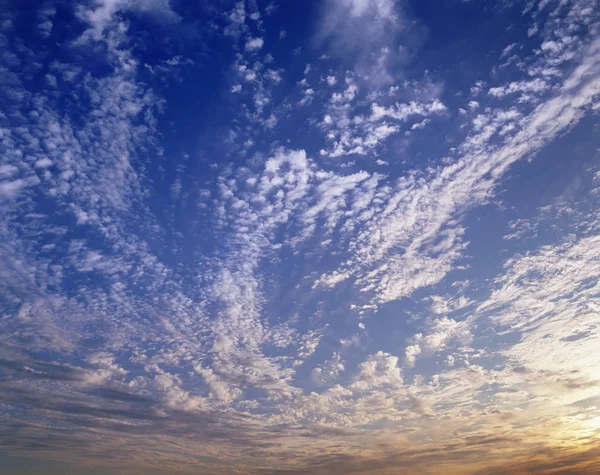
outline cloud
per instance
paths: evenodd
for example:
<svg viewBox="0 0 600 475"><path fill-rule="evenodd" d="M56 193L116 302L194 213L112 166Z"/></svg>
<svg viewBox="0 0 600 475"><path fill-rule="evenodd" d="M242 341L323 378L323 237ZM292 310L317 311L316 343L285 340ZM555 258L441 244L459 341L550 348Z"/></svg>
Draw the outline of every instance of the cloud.
<svg viewBox="0 0 600 475"><path fill-rule="evenodd" d="M480 123L475 123L472 132L460 147L461 152L455 162L434 172L428 177L404 177L398 181L394 193L389 195L387 203L366 222L363 232L349 241L349 249L357 253L350 263L332 271L340 275L351 274L362 291L375 293L375 301L386 302L409 295L419 288L437 283L448 273L466 245L461 238L464 230L453 221L457 215L486 200L496 184L511 164L526 154L535 153L561 131L575 124L598 93L600 84L590 75L599 68L598 42L592 42L582 63L565 82L557 94L540 105L528 116L520 119L520 115L503 110L481 118ZM489 141L511 117L518 120L519 128L504 134L501 146L492 145ZM402 248L403 252L389 256L388 250ZM326 282L327 275L320 278Z"/></svg>
<svg viewBox="0 0 600 475"><path fill-rule="evenodd" d="M435 354L445 349L450 343L454 342L459 343L464 346L472 341L473 337L471 329L471 325L469 321L458 322L447 317L443 317L433 321L429 326L428 332L418 333L411 338L413 344L408 346L405 351L405 362L410 367L414 366L419 355L430 355Z"/></svg>
<svg viewBox="0 0 600 475"><path fill-rule="evenodd" d="M493 87L488 90L488 94L500 98L510 94L521 93L526 94L531 93L538 94L546 91L549 86L545 81L537 77L536 79L529 81L512 82L506 85L499 87Z"/></svg>
<svg viewBox="0 0 600 475"><path fill-rule="evenodd" d="M258 37L256 38L250 38L246 41L245 46L245 50L248 51L255 51L259 50L263 47L264 43L264 42L263 38Z"/></svg>
<svg viewBox="0 0 600 475"><path fill-rule="evenodd" d="M418 41L407 34L409 22L398 3L391 0L329 0L324 3L320 29L317 35L317 42L327 44L329 52L349 63L360 78L375 87L388 84L396 78L398 65L403 63L402 54L397 54L398 47L408 53Z"/></svg>
<svg viewBox="0 0 600 475"><path fill-rule="evenodd" d="M441 115L447 110L445 105L437 99L428 104L412 102L408 104L398 103L389 107L384 107L375 102L371 104L371 113L367 118L362 115L351 116L351 104L357 95L359 90L352 79L347 79L348 86L342 93L333 93L327 113L323 120L322 127L326 130L329 141L329 150L325 149L321 150L321 154L336 157L355 154L360 155L365 155L381 147L388 138L399 133L403 124L413 117L423 117ZM428 119L426 122L422 121L416 128L423 128L429 123ZM415 130L415 123L411 128Z"/></svg>
<svg viewBox="0 0 600 475"><path fill-rule="evenodd" d="M1 99L0 232L0 447L11 452L111 470L222 473L396 473L402 471L544 470L553 462L577 469L595 468L588 447L598 426L597 389L598 237L597 169L593 167L593 143L580 140L570 160L582 170L563 197L531 217L515 186L537 196L539 182L529 180L537 164L512 165L565 135L556 150L571 150L569 131L598 105L600 43L586 32L594 13L582 2L571 2L540 16L544 1L522 20L539 22L539 31L519 51L519 60L500 69L472 71L471 88L445 81L433 70L426 79L398 81L413 45L402 5L385 1L327 1L319 27L330 57L302 49L300 69L281 60L281 49L298 38L290 33L270 54L265 48L272 8L259 12L253 2L236 4L224 13L208 11L207 30L231 63L225 67L200 92L182 80L174 90L158 76L186 64L189 37L180 43L179 30L160 40L170 58L145 65L156 18L198 27L173 11L167 2L106 1L79 5L75 11L83 23L63 31L54 13L34 23L35 38L65 35L60 58L13 37L12 22L2 24ZM196 128L194 105L208 97L220 106L197 136L184 131ZM567 439L582 444L582 452L559 449ZM512 54L502 43L489 57ZM190 110L169 109L182 98ZM456 65L443 62L444 77Z"/></svg>
<svg viewBox="0 0 600 475"><path fill-rule="evenodd" d="M591 382L593 388L597 383L598 376L594 370L598 362L592 349L598 344L598 334L595 330L596 306L593 302L598 290L594 283L600 270L592 250L597 243L597 236L588 236L551 246L546 246L527 256L518 256L506 262L505 273L496 279L498 287L487 300L480 305L478 312L488 316L500 330L516 332L520 335L520 341L504 351L503 355L519 365L533 371L546 372L548 359L552 357L552 369L556 374L554 381L550 378L543 385L552 386L561 375L570 379L582 378ZM588 388L584 385L580 390L587 395ZM572 368L578 368L576 376L571 373ZM575 398L583 398L581 394L571 394Z"/></svg>
<svg viewBox="0 0 600 475"><path fill-rule="evenodd" d="M26 185L25 181L21 179L18 179L13 181L5 181L0 183L0 196L9 197L13 197L17 195L20 189Z"/></svg>
<svg viewBox="0 0 600 475"><path fill-rule="evenodd" d="M351 388L358 391L364 391L387 386L394 388L403 384L401 369L397 366L398 358L387 353L380 351L375 354L370 356L366 361L360 364L359 372L354 383L352 383Z"/></svg>
<svg viewBox="0 0 600 475"><path fill-rule="evenodd" d="M314 368L311 374L312 379L315 384L320 385L328 384L335 381L344 370L345 368L342 362L341 356L337 353L334 353L331 359L325 362L322 366Z"/></svg>
<svg viewBox="0 0 600 475"><path fill-rule="evenodd" d="M237 2L228 15L229 24L225 27L224 31L227 36L239 37L246 29L245 23L246 17L246 12L244 2Z"/></svg>
<svg viewBox="0 0 600 475"><path fill-rule="evenodd" d="M39 10L38 15L38 29L40 34L43 38L47 38L51 35L54 24L53 21L54 17L56 14L56 9L54 6L47 4Z"/></svg>

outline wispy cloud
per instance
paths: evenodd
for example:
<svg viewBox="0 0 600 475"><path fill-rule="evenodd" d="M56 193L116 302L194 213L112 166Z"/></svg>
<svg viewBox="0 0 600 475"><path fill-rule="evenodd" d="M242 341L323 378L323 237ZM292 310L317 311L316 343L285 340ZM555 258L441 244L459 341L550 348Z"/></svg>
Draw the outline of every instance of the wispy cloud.
<svg viewBox="0 0 600 475"><path fill-rule="evenodd" d="M330 47L329 51L334 55L348 61L350 67L357 73L360 78L375 87L387 85L402 76L398 70L413 52L415 47L420 41L421 32L412 30L413 23L401 3L388 0L329 0L324 2L320 28L317 34L317 41L327 43Z"/></svg>

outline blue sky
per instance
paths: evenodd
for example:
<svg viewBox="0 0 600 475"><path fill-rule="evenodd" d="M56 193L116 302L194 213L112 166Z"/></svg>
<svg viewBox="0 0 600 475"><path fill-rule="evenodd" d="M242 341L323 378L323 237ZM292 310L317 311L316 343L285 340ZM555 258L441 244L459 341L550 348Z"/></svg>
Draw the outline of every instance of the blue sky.
<svg viewBox="0 0 600 475"><path fill-rule="evenodd" d="M600 63L599 6L594 0L462 1L325 0L301 2L191 2L160 0L96 0L77 2L3 2L0 15L0 466L12 473L314 473L550 473L558 467L580 472L597 472L600 388L600 271L599 156Z"/></svg>

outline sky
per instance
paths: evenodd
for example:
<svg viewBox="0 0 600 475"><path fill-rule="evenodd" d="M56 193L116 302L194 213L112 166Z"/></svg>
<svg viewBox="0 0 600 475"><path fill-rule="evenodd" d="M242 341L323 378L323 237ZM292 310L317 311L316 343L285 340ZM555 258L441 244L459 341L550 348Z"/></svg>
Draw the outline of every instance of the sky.
<svg viewBox="0 0 600 475"><path fill-rule="evenodd" d="M0 471L13 474L403 474L600 473L600 10L597 0L376 0L238 1L131 0L33 1L0 1Z"/></svg>

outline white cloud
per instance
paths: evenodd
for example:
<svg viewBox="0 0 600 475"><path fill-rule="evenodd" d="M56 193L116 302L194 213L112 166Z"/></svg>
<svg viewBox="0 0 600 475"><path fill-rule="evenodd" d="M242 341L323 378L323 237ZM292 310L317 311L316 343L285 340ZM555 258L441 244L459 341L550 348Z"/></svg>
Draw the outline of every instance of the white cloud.
<svg viewBox="0 0 600 475"><path fill-rule="evenodd" d="M324 13L321 19L321 26L317 36L318 40L327 44L330 52L341 59L354 58L353 70L364 80L376 87L391 82L393 78L392 70L398 60L399 55L391 54L391 50L397 48L400 32L406 39L409 29L403 12L399 12L399 4L391 0L326 0L324 7ZM407 40L405 47L413 43Z"/></svg>
<svg viewBox="0 0 600 475"><path fill-rule="evenodd" d="M519 43L511 43L503 49L503 50L500 57L503 58L507 57L511 54L513 50L519 46Z"/></svg>
<svg viewBox="0 0 600 475"><path fill-rule="evenodd" d="M272 70L274 69L271 69L267 70L267 77L276 84L278 84L282 81L281 72L282 71Z"/></svg>
<svg viewBox="0 0 600 475"><path fill-rule="evenodd" d="M7 197L13 197L18 194L21 189L26 186L25 180L20 179L15 180L7 182L8 181L0 182L0 196Z"/></svg>
<svg viewBox="0 0 600 475"><path fill-rule="evenodd" d="M414 367L417 358L422 352L422 347L418 344L410 345L406 347L405 354L405 361L408 367ZM417 339L420 341L421 334L418 334Z"/></svg>
<svg viewBox="0 0 600 475"><path fill-rule="evenodd" d="M473 337L471 330L471 323L467 321L458 322L448 317L443 317L433 321L426 332L414 335L410 340L413 344L409 345L405 351L405 362L410 367L414 366L418 357L422 355L426 356L435 354L447 348L452 342L464 346L471 342Z"/></svg>
<svg viewBox="0 0 600 475"><path fill-rule="evenodd" d="M2 164L4 165L0 165L0 177L3 178L9 178L14 175L18 173L19 169L17 166L8 164Z"/></svg>
<svg viewBox="0 0 600 475"><path fill-rule="evenodd" d="M521 93L534 93L536 94L544 92L549 88L548 84L542 79L536 78L530 81L512 82L506 85L498 87L493 87L488 90L488 94L500 98L510 94Z"/></svg>
<svg viewBox="0 0 600 475"><path fill-rule="evenodd" d="M176 22L180 20L179 16L172 10L170 5L169 0L143 0L139 1L121 0L99 0L92 6L85 6L79 5L76 10L78 17L89 25L89 29L81 36L80 41L84 41L89 38L96 40L101 40L102 36L116 18L119 13L123 11L141 12L153 15L157 18L170 22Z"/></svg>
<svg viewBox="0 0 600 475"><path fill-rule="evenodd" d="M257 38L250 38L246 41L245 46L246 51L257 51L261 49L263 47L264 43L264 39L260 37L255 37Z"/></svg>
<svg viewBox="0 0 600 475"><path fill-rule="evenodd" d="M49 5L45 5L47 6L42 7L38 13L38 29L40 34L43 38L47 38L51 35L54 25L53 21L56 14L56 7Z"/></svg>
<svg viewBox="0 0 600 475"><path fill-rule="evenodd" d="M453 221L455 213L485 201L496 183L511 164L525 155L530 155L554 138L563 130L577 122L600 89L600 83L591 74L600 67L599 42L594 42L587 51L582 63L564 83L562 91L536 108L529 116L520 119L518 111L502 110L491 116L482 116L461 147L462 154L456 162L435 172L428 178L405 177L398 181L394 193L385 197L384 203L364 225L363 231L348 242L349 250L355 253L351 261L320 278L325 282L328 275L343 275L354 280L362 291L373 293L375 302L385 302L407 296L419 288L437 283L448 273L466 245L462 239L463 229ZM398 106L391 109L374 106L371 117L376 119L384 117L404 118L407 110L411 112L419 108L411 104L407 109ZM494 133L508 120L518 120L519 127L505 135L502 147L492 146L489 142ZM400 249L404 252L389 254L390 249ZM438 241L434 246L432 238ZM483 179L487 174L491 179Z"/></svg>
<svg viewBox="0 0 600 475"><path fill-rule="evenodd" d="M127 15L151 7L155 22L161 2L99 2L78 9L86 24L85 45L66 65L29 52L20 42L7 41L1 74L8 93L0 119L2 123L0 297L5 303L0 316L1 403L18 411L5 411L12 447L25 449L42 440L48 458L75 445L73 456L88 465L110 454L115 463L136 461L144 473L148 459L159 467L214 473L244 470L248 449L261 459L256 470L327 471L329 459L337 471L385 472L387 459L418 472L437 468L431 453L462 461L475 445L479 464L491 452L514 454L527 444L537 454L592 427L597 414L582 412L578 405L597 392L598 248L596 202L584 213L569 204L559 218L575 222L574 234L548 247L516 238L523 227L537 233L545 221L523 218L519 209L495 210L501 217L515 214L511 247L525 250L507 261L487 298L485 274L494 265L470 250L468 240L481 240L467 213L476 206L497 201L496 191L512 162L530 156L574 125L599 101L600 45L584 48L582 27L591 13L560 23L557 9L539 32L540 48L532 53L524 47L510 81L485 90L502 75L483 72L471 91L449 91L453 84L431 87L432 81L399 81L379 89L398 64L390 31L398 33L403 20L397 4L364 0L325 4L346 17L330 18L332 54L350 25L366 27L356 35L373 41L348 43L358 63L334 69L328 58L312 62L311 81L290 82L296 97L285 93L287 77L303 71L278 69L278 58L258 53L244 56L236 48L252 35L265 35L269 8L259 14L251 1L213 20L236 38L232 75L219 85L233 85L235 112L227 118L230 148L221 152L221 135L197 137L209 156L182 141L183 154L161 146L163 121L154 116L168 105L150 88L159 78L156 65L144 71L124 27ZM288 148L310 136L312 150L324 149L320 156ZM471 111L455 116L453 97L466 97ZM403 347L397 331L406 324L418 331ZM29 65L36 63L42 87L30 89ZM90 51L100 67L91 68L77 57ZM575 190L588 186L594 171L586 169ZM89 428L74 435L54 428L73 425ZM185 62L170 54L164 65L174 67ZM444 156L424 154L428 142ZM504 430L517 442L502 446ZM432 296L422 288L441 283ZM436 135L429 137L428 123L436 126ZM413 369L402 372L398 358ZM445 135L455 123L460 133ZM179 122L166 125L178 134ZM199 446L208 463L198 460ZM443 469L455 468L444 458Z"/></svg>
<svg viewBox="0 0 600 475"><path fill-rule="evenodd" d="M319 286L332 287L345 280L350 277L350 273L342 273L334 272L328 275L324 274L318 279L314 282L313 287L314 288Z"/></svg>
<svg viewBox="0 0 600 475"><path fill-rule="evenodd" d="M379 351L371 356L364 362L360 364L358 373L354 381L350 386L353 390L360 391L367 391L383 387L394 388L400 388L403 384L403 380L401 370L397 365L398 361L397 357L385 352Z"/></svg>
<svg viewBox="0 0 600 475"><path fill-rule="evenodd" d="M314 368L311 374L312 379L315 384L320 385L329 384L337 379L342 371L343 372L345 368L342 361L341 357L338 353L334 353L331 359L326 361L320 366Z"/></svg>
<svg viewBox="0 0 600 475"><path fill-rule="evenodd" d="M49 167L53 165L53 163L49 158L45 157L38 159L35 163L35 167L38 168L45 168Z"/></svg>
<svg viewBox="0 0 600 475"><path fill-rule="evenodd" d="M352 154L364 155L384 143L387 138L400 132L401 128L397 123L387 123L388 119L403 123L413 116L421 116L440 115L446 112L446 106L438 99L426 104L413 102L406 104L396 104L387 108L375 103L371 103L371 114L367 117L360 115L350 116L350 104L355 98L359 89L351 82L343 93L333 93L328 111L324 118L323 123L331 137L330 150L323 150L323 154L336 157ZM426 126L430 122L425 119L418 125L413 124L412 130Z"/></svg>
<svg viewBox="0 0 600 475"><path fill-rule="evenodd" d="M600 363L595 349L599 343L596 328L599 305L594 304L600 292L597 282L600 275L600 266L594 250L600 241L599 237L593 236L567 239L563 244L543 247L527 256L516 256L505 263L505 273L496 279L497 288L479 308L479 312L489 316L494 325L502 329L520 333L520 341L501 353L516 363L536 372L548 370L548 360L552 361L552 370L566 378L575 367L579 376L594 381L600 377L595 369Z"/></svg>

